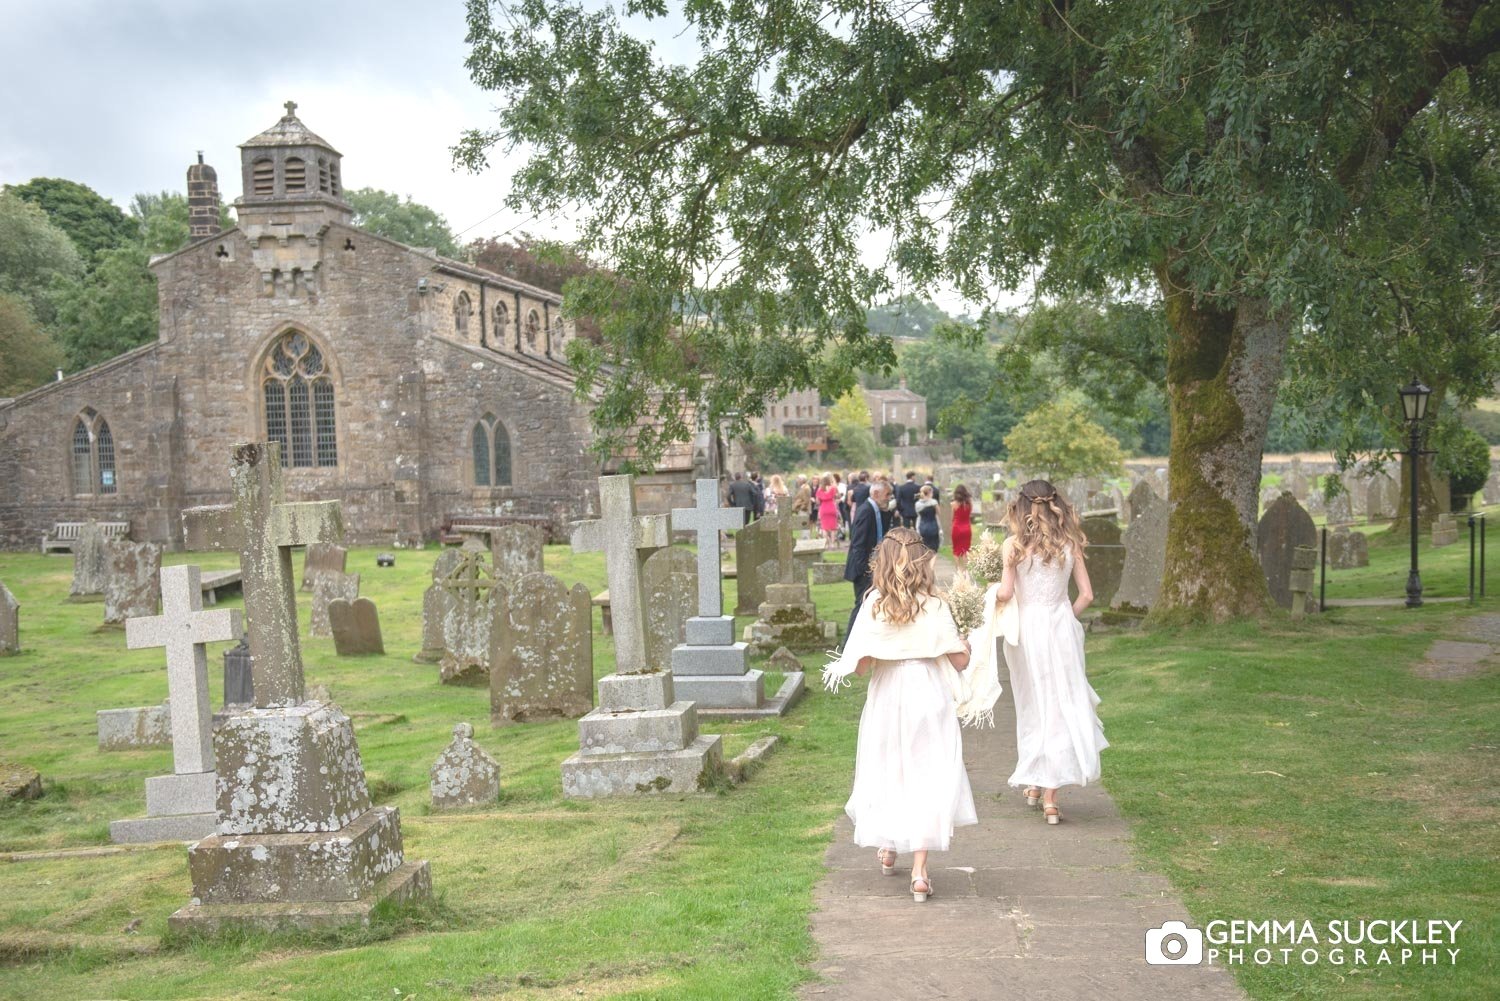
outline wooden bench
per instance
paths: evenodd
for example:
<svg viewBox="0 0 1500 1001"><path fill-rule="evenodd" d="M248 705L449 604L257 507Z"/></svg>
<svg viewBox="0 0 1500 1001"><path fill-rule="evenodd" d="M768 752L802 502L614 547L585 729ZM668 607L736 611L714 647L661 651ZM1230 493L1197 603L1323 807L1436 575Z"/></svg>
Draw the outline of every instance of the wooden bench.
<svg viewBox="0 0 1500 1001"><path fill-rule="evenodd" d="M71 552L86 522L60 522L55 524L49 532L44 533L41 542L41 550L43 554L58 550ZM129 522L99 522L98 525L106 537L114 539L127 539L130 527Z"/></svg>
<svg viewBox="0 0 1500 1001"><path fill-rule="evenodd" d="M531 525L541 529L545 535L545 541L551 542L553 534L551 517L539 514L479 515L451 515L448 522L441 526L439 537L442 545L461 544L470 535L483 536L486 540L491 529L513 524Z"/></svg>
<svg viewBox="0 0 1500 1001"><path fill-rule="evenodd" d="M233 593L242 593L242 571L238 569L217 571L206 571L201 574L200 585L204 606L215 606L221 598Z"/></svg>

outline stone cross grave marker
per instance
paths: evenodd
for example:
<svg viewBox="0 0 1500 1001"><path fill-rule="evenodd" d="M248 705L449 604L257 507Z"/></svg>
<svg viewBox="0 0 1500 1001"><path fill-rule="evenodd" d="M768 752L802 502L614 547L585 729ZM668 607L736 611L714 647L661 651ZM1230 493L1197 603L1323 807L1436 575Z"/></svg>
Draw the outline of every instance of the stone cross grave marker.
<svg viewBox="0 0 1500 1001"><path fill-rule="evenodd" d="M440 656L440 681L445 684L488 685L489 678L496 578L484 561L485 550L465 546L451 571L439 582L447 598L442 604L442 652Z"/></svg>
<svg viewBox="0 0 1500 1001"><path fill-rule="evenodd" d="M778 584L806 584L807 575L805 569L798 580L798 565L795 559L795 549L796 541L791 518L778 516L776 520L777 580Z"/></svg>
<svg viewBox="0 0 1500 1001"><path fill-rule="evenodd" d="M631 475L600 476L601 519L572 523L572 546L575 552L604 552L611 603L617 674L639 674L661 669L662 665L648 664L646 654L644 609L642 605L641 564L649 552L671 544L670 520L668 515L636 515Z"/></svg>
<svg viewBox="0 0 1500 1001"><path fill-rule="evenodd" d="M687 640L689 644L729 646L734 643L734 617L724 615L721 566L720 533L743 528L745 521L745 512L742 508L721 506L718 480L710 478L696 480L695 507L675 509L671 512L673 530L694 532L697 549L698 611L687 623Z"/></svg>
<svg viewBox="0 0 1500 1001"><path fill-rule="evenodd" d="M126 621L126 644L129 649L165 648L174 774L146 779L147 819L113 822L110 833L115 842L151 841L174 837L196 838L208 834L215 824L216 782L213 748L212 714L209 696L206 643L236 639L242 630L241 615L237 610L203 610L200 567L187 565L161 569L162 614L132 618Z"/></svg>
<svg viewBox="0 0 1500 1001"><path fill-rule="evenodd" d="M244 605L251 651L255 707L264 708L300 705L304 697L304 679L295 606L297 584L292 565L292 548L319 542L336 542L344 533L338 501L288 502L284 500L279 443L236 444L232 453L231 478L234 504L191 508L183 512L189 549L238 550L243 574Z"/></svg>

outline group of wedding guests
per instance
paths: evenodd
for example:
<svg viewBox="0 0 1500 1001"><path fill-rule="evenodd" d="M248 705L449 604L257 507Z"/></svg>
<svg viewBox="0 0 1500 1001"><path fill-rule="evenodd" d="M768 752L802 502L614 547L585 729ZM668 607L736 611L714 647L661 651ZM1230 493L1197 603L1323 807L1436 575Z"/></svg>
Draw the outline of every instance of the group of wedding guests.
<svg viewBox="0 0 1500 1001"><path fill-rule="evenodd" d="M867 502L874 487L883 485L879 510L882 533L894 527L916 528L924 543L935 552L940 549L944 532L939 519L940 489L929 476L924 483L917 483L916 472L908 472L904 483L894 488L886 475L865 470L851 473L827 472L818 477L799 476L789 489L779 476L772 476L769 494L778 493L781 500L789 497L793 514L806 517L810 531L818 532L829 549L852 543L855 516ZM956 557L961 559L968 551L972 536L972 498L966 487L960 485L954 489L952 518L947 530Z"/></svg>
<svg viewBox="0 0 1500 1001"><path fill-rule="evenodd" d="M917 526L884 524L892 491L888 482L876 479L852 513L845 577L854 583L856 599L843 649L824 672L825 683L836 691L854 674L870 678L859 730L853 791L846 805L857 845L875 849L883 874L894 874L898 853L911 853L911 891L915 901L925 901L935 888L927 866L928 852L948 850L954 828L978 823L964 762L960 724L992 725L994 707L1002 693L999 660L1005 660L1015 712L1018 759L1009 780L1051 825L1063 819L1057 797L1060 787L1087 784L1100 776L1100 752L1108 746L1096 709L1099 699L1085 677L1084 629L1077 618L1094 600L1084 557L1087 542L1075 507L1046 480L1027 482L1007 511L1001 578L985 591L981 623L961 631L948 604L936 592L936 548L922 530L926 484L910 504ZM1077 598L1069 599L1069 580L1076 584ZM960 499L955 489L955 523Z"/></svg>

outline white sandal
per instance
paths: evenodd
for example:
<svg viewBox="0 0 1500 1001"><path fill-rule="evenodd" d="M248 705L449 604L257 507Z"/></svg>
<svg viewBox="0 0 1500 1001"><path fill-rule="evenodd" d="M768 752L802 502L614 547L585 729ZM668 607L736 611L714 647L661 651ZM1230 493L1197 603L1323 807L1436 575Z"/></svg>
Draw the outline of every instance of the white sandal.
<svg viewBox="0 0 1500 1001"><path fill-rule="evenodd" d="M1058 804L1054 802L1043 805L1043 814L1048 825L1056 825L1060 823L1062 816Z"/></svg>
<svg viewBox="0 0 1500 1001"><path fill-rule="evenodd" d="M1038 807L1041 803L1041 790L1037 787L1031 786L1024 789L1022 793L1029 807Z"/></svg>
<svg viewBox="0 0 1500 1001"><path fill-rule="evenodd" d="M877 860L881 867L882 874L889 877L895 873L895 864L897 857L897 852L892 849L878 849L876 854Z"/></svg>
<svg viewBox="0 0 1500 1001"><path fill-rule="evenodd" d="M911 881L911 888L914 901L919 903L927 900L929 896L935 892L935 887L929 875L922 877L914 877ZM916 889L918 883L924 884L926 889L920 892Z"/></svg>

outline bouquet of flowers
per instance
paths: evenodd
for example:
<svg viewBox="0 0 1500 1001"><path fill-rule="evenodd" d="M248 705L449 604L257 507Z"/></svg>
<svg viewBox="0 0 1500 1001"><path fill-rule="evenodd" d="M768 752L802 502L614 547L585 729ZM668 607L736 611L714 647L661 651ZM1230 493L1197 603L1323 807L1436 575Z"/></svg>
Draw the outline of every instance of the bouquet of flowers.
<svg viewBox="0 0 1500 1001"><path fill-rule="evenodd" d="M942 596L946 602L960 634L966 636L981 625L983 621L985 592L966 571L959 570L954 573L950 586Z"/></svg>
<svg viewBox="0 0 1500 1001"><path fill-rule="evenodd" d="M990 532L984 532L979 541L971 550L968 559L968 569L978 579L988 584L998 583L1003 575L1004 565L1002 544Z"/></svg>

